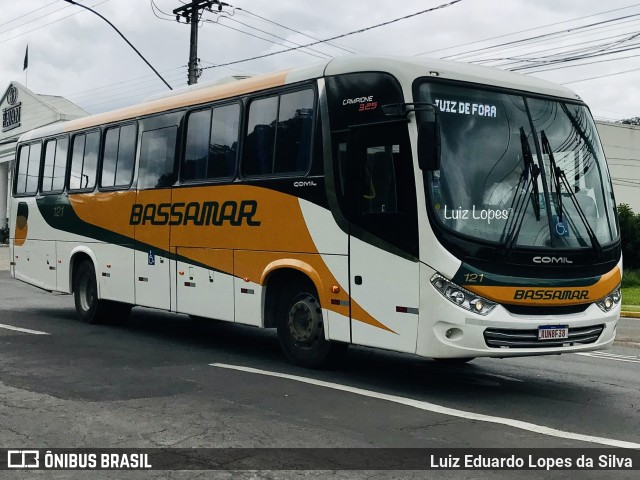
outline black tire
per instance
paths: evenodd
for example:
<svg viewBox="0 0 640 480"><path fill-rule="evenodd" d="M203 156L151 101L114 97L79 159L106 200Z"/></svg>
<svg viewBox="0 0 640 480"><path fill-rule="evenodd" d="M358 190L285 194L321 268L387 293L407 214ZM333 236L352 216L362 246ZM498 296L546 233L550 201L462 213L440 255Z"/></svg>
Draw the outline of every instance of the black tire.
<svg viewBox="0 0 640 480"><path fill-rule="evenodd" d="M280 346L286 357L291 363L308 368L320 368L330 365L335 361L338 352L344 350L341 344L335 344L326 340L321 307L315 287L308 282L292 282L283 289L278 306L277 315L277 329Z"/></svg>
<svg viewBox="0 0 640 480"><path fill-rule="evenodd" d="M132 305L112 301L100 300L97 293L97 282L94 268L92 262L85 261L78 266L73 279L73 290L77 317L80 321L91 324L119 324L127 321Z"/></svg>

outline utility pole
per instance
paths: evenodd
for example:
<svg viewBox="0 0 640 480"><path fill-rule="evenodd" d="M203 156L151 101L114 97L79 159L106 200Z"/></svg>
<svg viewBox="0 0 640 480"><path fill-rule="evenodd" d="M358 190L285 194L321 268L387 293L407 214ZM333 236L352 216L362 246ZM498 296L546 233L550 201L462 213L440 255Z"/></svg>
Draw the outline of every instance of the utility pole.
<svg viewBox="0 0 640 480"><path fill-rule="evenodd" d="M223 6L230 6L229 4L216 0L192 0L191 2L184 5L173 10L173 12L176 16L176 20L180 23L181 16L185 18L187 23L190 23L191 28L190 37L190 50L188 66L188 85L196 84L202 72L199 66L199 59L197 55L198 41L198 26L200 18L200 11L206 9L213 12L213 5L217 6L217 10L221 11Z"/></svg>

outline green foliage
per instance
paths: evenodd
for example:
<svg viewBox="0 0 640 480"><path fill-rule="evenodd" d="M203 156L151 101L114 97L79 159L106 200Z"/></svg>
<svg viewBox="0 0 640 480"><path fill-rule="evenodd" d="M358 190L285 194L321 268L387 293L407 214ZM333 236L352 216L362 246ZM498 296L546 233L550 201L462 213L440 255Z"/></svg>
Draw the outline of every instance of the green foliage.
<svg viewBox="0 0 640 480"><path fill-rule="evenodd" d="M635 214L627 204L620 204L617 209L619 218L624 268L627 269L640 269L640 214Z"/></svg>
<svg viewBox="0 0 640 480"><path fill-rule="evenodd" d="M622 288L640 287L640 271L636 270L624 269L622 281Z"/></svg>
<svg viewBox="0 0 640 480"><path fill-rule="evenodd" d="M623 310L637 310L635 309L630 309L625 307L632 306L640 306L640 288L635 287L633 288L622 288L622 300Z"/></svg>

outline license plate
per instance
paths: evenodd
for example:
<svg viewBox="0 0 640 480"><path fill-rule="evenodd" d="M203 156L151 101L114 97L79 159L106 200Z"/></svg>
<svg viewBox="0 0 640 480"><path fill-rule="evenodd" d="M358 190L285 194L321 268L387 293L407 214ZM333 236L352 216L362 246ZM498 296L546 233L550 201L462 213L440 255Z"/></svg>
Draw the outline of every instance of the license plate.
<svg viewBox="0 0 640 480"><path fill-rule="evenodd" d="M569 337L568 326L540 326L538 330L538 340L543 341L547 340L568 339Z"/></svg>

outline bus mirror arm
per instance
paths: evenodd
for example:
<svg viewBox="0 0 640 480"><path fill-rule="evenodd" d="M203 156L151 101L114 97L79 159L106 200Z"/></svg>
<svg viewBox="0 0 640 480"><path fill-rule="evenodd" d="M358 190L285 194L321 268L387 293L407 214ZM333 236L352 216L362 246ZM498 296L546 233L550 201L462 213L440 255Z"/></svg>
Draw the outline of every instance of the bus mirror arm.
<svg viewBox="0 0 640 480"><path fill-rule="evenodd" d="M404 103L386 104L381 106L382 111L386 116L399 117L405 117L412 112L432 112L437 114L439 110L436 104L425 102L416 102L412 103Z"/></svg>

